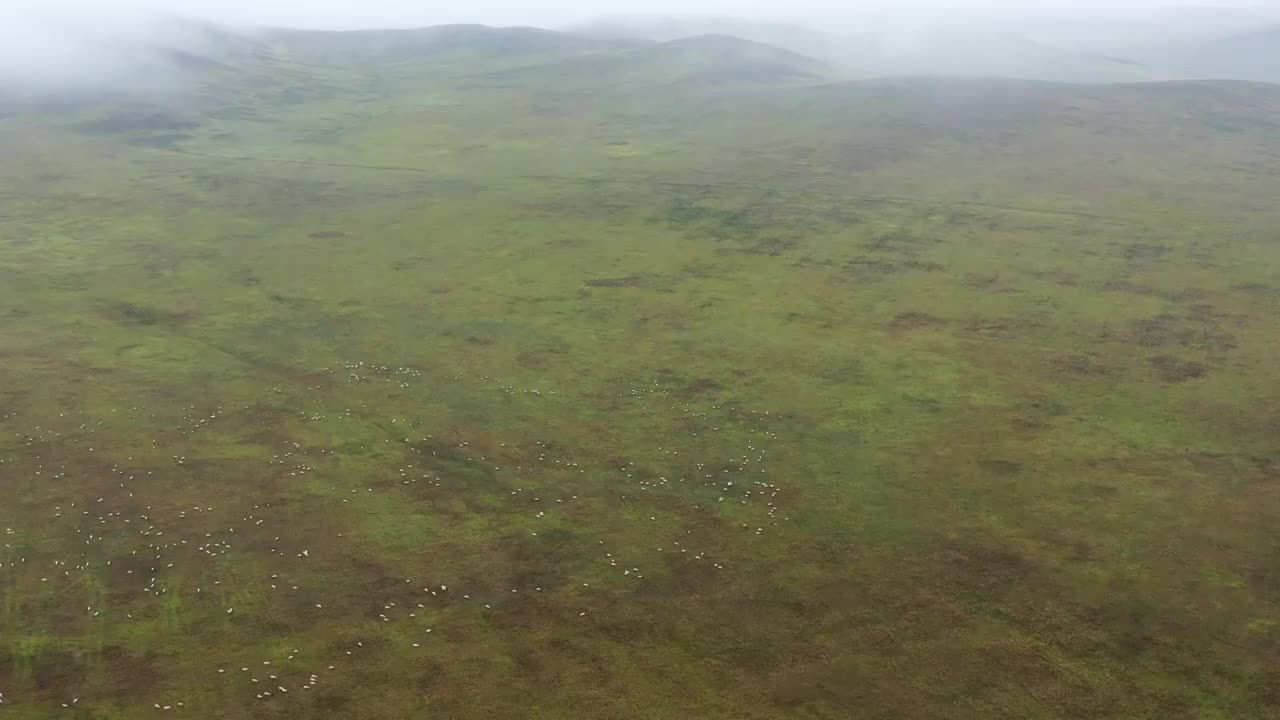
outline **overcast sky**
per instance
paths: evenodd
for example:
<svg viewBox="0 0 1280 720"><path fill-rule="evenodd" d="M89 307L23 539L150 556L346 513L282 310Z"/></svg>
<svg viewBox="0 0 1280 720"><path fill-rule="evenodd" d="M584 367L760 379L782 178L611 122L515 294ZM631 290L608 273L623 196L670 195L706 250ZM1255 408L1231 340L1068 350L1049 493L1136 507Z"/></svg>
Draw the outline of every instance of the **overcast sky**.
<svg viewBox="0 0 1280 720"><path fill-rule="evenodd" d="M149 10L235 23L307 27L409 26L453 22L479 22L499 24L558 24L603 15L630 14L704 14L747 15L770 18L892 13L948 15L973 13L1081 10L1087 7L1091 12L1159 9L1194 4L1177 0L537 0L57 0L0 0L0 24L7 13L26 6L46 15L112 17L119 21ZM1202 0L1198 6L1259 3L1218 3Z"/></svg>

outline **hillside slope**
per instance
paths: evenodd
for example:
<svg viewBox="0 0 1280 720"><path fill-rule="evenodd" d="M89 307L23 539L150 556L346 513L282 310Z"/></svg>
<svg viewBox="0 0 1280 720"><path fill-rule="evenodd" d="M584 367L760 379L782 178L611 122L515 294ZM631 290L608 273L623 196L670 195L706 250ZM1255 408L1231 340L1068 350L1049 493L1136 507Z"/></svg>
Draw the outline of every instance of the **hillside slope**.
<svg viewBox="0 0 1280 720"><path fill-rule="evenodd" d="M686 38L603 54L576 57L549 64L535 64L493 74L489 79L510 86L525 86L533 89L595 91L606 93L639 92L657 89L689 91L764 88L788 84L820 82L836 77L836 71L818 60L784 49L726 35L707 35Z"/></svg>
<svg viewBox="0 0 1280 720"><path fill-rule="evenodd" d="M422 30L347 34L270 31L251 35L219 34L185 47L209 53L209 63L185 62L182 93L117 99L51 119L81 133L147 145L239 154L262 151L321 161L458 168L465 172L520 172L522 168L597 173L665 173L673 179L734 178L766 181L784 175L793 183L830 188L874 185L976 199L1041 192L1075 208L1090 205L1104 187L1123 188L1126 196L1157 196L1171 183L1196 202L1195 189L1274 157L1276 98L1272 87L1234 83L1178 83L1082 85L992 79L904 78L832 83L842 72L796 52L734 37L701 36L665 42L599 40L543 31L452 26ZM915 178L926 169L936 181L923 188ZM1232 196L1249 203L1251 191ZM1192 174L1191 162L1208 170Z"/></svg>
<svg viewBox="0 0 1280 720"><path fill-rule="evenodd" d="M792 52L729 36L618 43L531 32L457 28L385 34L201 33L189 42L155 42L178 83L20 106L0 119L0 533L0 701L13 718L615 720L619 718L1175 720L1280 717L1280 536L1279 242L1280 86L1222 81L1087 85L990 78L917 77L828 82L823 67Z"/></svg>
<svg viewBox="0 0 1280 720"><path fill-rule="evenodd" d="M270 30L262 33L262 39L286 54L307 61L338 65L434 60L438 61L473 62L502 58L578 53L618 47L620 43L529 27L493 27L482 25L444 25L425 28L328 32L283 30Z"/></svg>
<svg viewBox="0 0 1280 720"><path fill-rule="evenodd" d="M1126 82L1160 78L1159 72L1127 60L1061 49L1009 33L963 31L871 32L856 34L830 33L795 25L737 20L730 18L606 18L573 27L575 32L601 37L665 41L706 34L727 34L787 49L819 59L841 69L846 76L858 78L911 75L990 76L1069 82Z"/></svg>
<svg viewBox="0 0 1280 720"><path fill-rule="evenodd" d="M1132 61L1064 50L1009 33L947 32L922 32L852 36L832 49L843 65L860 76L928 75L1014 78L1061 82L1098 83L1141 81L1159 77L1150 70Z"/></svg>

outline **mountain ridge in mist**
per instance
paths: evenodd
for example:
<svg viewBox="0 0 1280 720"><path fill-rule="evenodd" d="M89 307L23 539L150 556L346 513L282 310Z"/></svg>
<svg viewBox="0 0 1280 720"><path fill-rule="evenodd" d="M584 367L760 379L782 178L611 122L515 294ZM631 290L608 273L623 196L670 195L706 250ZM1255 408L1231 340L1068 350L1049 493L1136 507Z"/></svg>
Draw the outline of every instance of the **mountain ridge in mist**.
<svg viewBox="0 0 1280 720"><path fill-rule="evenodd" d="M309 59L323 58L329 61L382 62L418 58L434 54L454 53L459 55L526 54L556 51L578 51L612 47L623 47L622 43L530 26L497 27L480 24L451 24L417 28L335 31L316 31L271 28L261 31L261 37L275 45Z"/></svg>
<svg viewBox="0 0 1280 720"><path fill-rule="evenodd" d="M1159 73L1131 60L1054 47L1011 32L935 28L849 33L827 32L792 24L722 18L625 17L600 19L567 28L577 33L606 37L663 41L704 34L729 34L784 48L819 59L841 69L851 77L926 75L1015 77L1078 82L1122 82L1162 78Z"/></svg>
<svg viewBox="0 0 1280 720"><path fill-rule="evenodd" d="M642 42L611 52L578 55L506 69L484 76L488 80L508 87L551 92L592 92L608 95L670 91L726 90L775 87L784 85L827 82L838 77L837 70L816 59L784 49L728 35L702 35L655 43Z"/></svg>
<svg viewBox="0 0 1280 720"><path fill-rule="evenodd" d="M77 24L35 26L26 45L41 49L22 58L23 46L10 44L0 69L0 91L8 95L55 94L62 90L82 95L118 92L184 94L216 81L225 90L292 83L291 76L314 74L320 66L357 74L401 64L397 73L437 73L448 67L510 83L526 80L550 86L559 80L580 92L614 82L637 88L692 81L741 86L754 82L795 83L896 76L1000 77L1090 84L1205 78L1280 81L1280 30L1269 28L1241 35L1173 47L1131 59L1054 47L1016 33L997 31L935 30L888 33L837 34L793 24L736 19L643 17L599 20L559 30L525 26L497 27L474 23L400 29L325 31L278 28L232 28L201 21L163 18L123 33Z"/></svg>

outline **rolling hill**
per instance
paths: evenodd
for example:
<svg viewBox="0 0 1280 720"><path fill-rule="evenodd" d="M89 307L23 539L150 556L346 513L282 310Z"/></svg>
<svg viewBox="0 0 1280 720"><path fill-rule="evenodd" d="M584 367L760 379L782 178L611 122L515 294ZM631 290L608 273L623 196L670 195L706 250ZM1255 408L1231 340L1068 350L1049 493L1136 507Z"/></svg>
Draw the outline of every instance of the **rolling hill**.
<svg viewBox="0 0 1280 720"><path fill-rule="evenodd" d="M783 49L727 35L707 35L690 37L615 51L572 58L553 63L529 65L490 75L489 80L527 89L590 91L610 94L654 91L737 90L819 82L837 77L837 70L815 59Z"/></svg>
<svg viewBox="0 0 1280 720"><path fill-rule="evenodd" d="M911 32L879 32L856 34L828 33L793 25L714 18L652 18L603 19L572 28L575 32L603 37L664 41L711 33L733 35L818 58L842 70L847 77L926 75L1005 77L1070 82L1128 82L1159 78L1158 73L1135 62L1057 48L1010 33L923 30Z"/></svg>
<svg viewBox="0 0 1280 720"><path fill-rule="evenodd" d="M166 83L118 80L106 93L63 85L59 102L15 100L0 117L0 596L0 712L22 718L607 719L611 718L1188 720L1280 717L1280 538L1280 386L1275 382L1280 306L1280 84L1214 81L1085 84L993 77L856 77L804 52L725 34L620 39L476 26L342 33L190 27L113 44L100 58L135 57ZM996 38L1026 65L1047 55L1017 39Z"/></svg>
<svg viewBox="0 0 1280 720"><path fill-rule="evenodd" d="M1129 82L1159 78L1150 69L1131 61L1063 50L1008 33L946 32L921 32L852 36L834 50L844 66L861 76L929 75L963 77L996 77L1082 83Z"/></svg>
<svg viewBox="0 0 1280 720"><path fill-rule="evenodd" d="M492 27L481 25L447 25L416 29L331 32L272 30L261 33L262 39L287 55L312 62L345 65L369 63L391 63L427 60L461 62L476 62L511 57L529 58L537 56L581 53L617 47L620 43L611 43L576 35L529 27Z"/></svg>
<svg viewBox="0 0 1280 720"><path fill-rule="evenodd" d="M828 44L840 41L840 36L797 25L722 17L606 17L570 26L565 30L580 35L660 43L700 36L726 35L787 49L806 55L824 56L828 54Z"/></svg>

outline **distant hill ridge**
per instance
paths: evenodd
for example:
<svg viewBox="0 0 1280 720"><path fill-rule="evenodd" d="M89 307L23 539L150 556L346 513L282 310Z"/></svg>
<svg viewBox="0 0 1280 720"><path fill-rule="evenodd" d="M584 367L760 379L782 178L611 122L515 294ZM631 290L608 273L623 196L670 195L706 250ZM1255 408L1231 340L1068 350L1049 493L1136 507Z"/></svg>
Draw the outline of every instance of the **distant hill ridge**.
<svg viewBox="0 0 1280 720"><path fill-rule="evenodd" d="M1161 78L1135 61L1060 49L1008 32L926 30L848 34L832 33L786 24L711 18L677 19L667 18L599 20L572 28L577 32L604 37L663 40L710 33L725 33L784 48L821 60L854 77L932 74L952 76L993 76L1080 82L1119 82Z"/></svg>
<svg viewBox="0 0 1280 720"><path fill-rule="evenodd" d="M75 92L110 90L112 80L130 92L187 92L224 102L268 91L287 92L292 102L343 93L359 77L392 77L398 82L424 82L427 77L471 78L470 82L497 87L525 86L546 92L645 93L660 89L687 91L760 89L882 77L993 77L1088 84L1145 82L1193 78L1280 81L1280 28L1163 49L1134 60L1062 50L1016 34L1000 32L945 32L837 34L791 25L737 20L652 18L623 22L599 22L565 30L461 24L402 29L323 31L270 28L240 29L184 20L166 20L145 33L115 34L88 26L50 27L45 31L71 49L63 66L87 69ZM14 96L13 81L0 73L0 95Z"/></svg>
<svg viewBox="0 0 1280 720"><path fill-rule="evenodd" d="M834 70L818 60L784 49L728 35L703 35L663 42L633 44L623 47L502 70L488 76L492 81L509 84L522 84L546 88L611 93L658 89L724 89L754 86L767 87L783 84L823 82L835 77Z"/></svg>
<svg viewBox="0 0 1280 720"><path fill-rule="evenodd" d="M532 27L494 27L483 25L470 24L435 26L413 29L333 31L268 30L262 35L266 41L303 56L322 55L334 60L381 61L412 58L432 53L457 52L508 54L524 54L557 50L579 50L619 45L599 39Z"/></svg>

